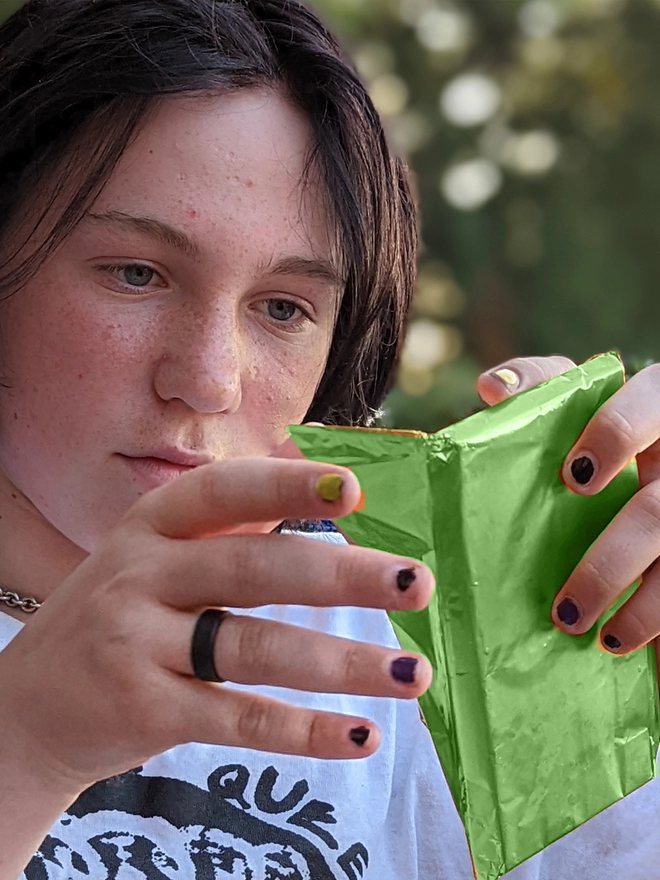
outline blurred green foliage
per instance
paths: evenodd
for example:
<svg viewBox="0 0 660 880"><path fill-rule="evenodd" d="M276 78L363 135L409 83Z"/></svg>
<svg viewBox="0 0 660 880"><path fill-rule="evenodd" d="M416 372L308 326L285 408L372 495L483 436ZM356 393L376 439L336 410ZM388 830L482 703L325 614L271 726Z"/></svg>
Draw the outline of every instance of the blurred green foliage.
<svg viewBox="0 0 660 880"><path fill-rule="evenodd" d="M433 430L471 411L478 403L472 384L479 372L512 356L562 353L578 361L603 350L618 349L632 370L660 357L660 4L657 0L312 0L314 6L353 56L395 144L414 170L422 214L421 282L398 382L386 405L384 423Z"/></svg>
<svg viewBox="0 0 660 880"><path fill-rule="evenodd" d="M0 22L8 17L19 7L23 4L24 0L0 0Z"/></svg>

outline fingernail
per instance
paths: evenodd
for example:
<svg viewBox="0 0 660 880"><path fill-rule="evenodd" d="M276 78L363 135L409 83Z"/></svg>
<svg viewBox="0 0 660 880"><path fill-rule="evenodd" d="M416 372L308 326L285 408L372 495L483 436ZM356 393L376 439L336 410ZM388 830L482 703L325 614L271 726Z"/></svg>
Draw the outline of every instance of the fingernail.
<svg viewBox="0 0 660 880"><path fill-rule="evenodd" d="M570 468L573 479L580 485L585 485L589 483L593 477L595 472L595 464L589 456L583 455L573 461Z"/></svg>
<svg viewBox="0 0 660 880"><path fill-rule="evenodd" d="M338 474L324 474L318 481L315 487L315 491L324 501L331 502L337 501L341 498L343 486L343 478Z"/></svg>
<svg viewBox="0 0 660 880"><path fill-rule="evenodd" d="M361 492L360 500L359 501L353 512L360 512L364 510L365 503L366 499L366 492Z"/></svg>
<svg viewBox="0 0 660 880"><path fill-rule="evenodd" d="M416 575L415 570L411 568L401 569L397 575L397 587L401 592L405 592L413 583L416 579Z"/></svg>
<svg viewBox="0 0 660 880"><path fill-rule="evenodd" d="M371 731L366 727L362 726L352 729L350 732L350 739L357 745L361 747L365 744L369 737Z"/></svg>
<svg viewBox="0 0 660 880"><path fill-rule="evenodd" d="M504 383L507 387L513 388L519 384L519 376L513 371L509 369L500 369L502 370L493 371L492 375L494 376Z"/></svg>
<svg viewBox="0 0 660 880"><path fill-rule="evenodd" d="M576 604L569 598L564 598L557 607L556 612L558 619L564 624L570 626L576 625L580 618L580 612Z"/></svg>
<svg viewBox="0 0 660 880"><path fill-rule="evenodd" d="M418 659L414 658L404 657L393 661L390 667L390 672L393 679L401 683L410 684L415 681L415 671L418 664Z"/></svg>
<svg viewBox="0 0 660 880"><path fill-rule="evenodd" d="M614 652L618 651L622 647L622 643L617 637L612 634L608 634L602 636L602 643L609 651Z"/></svg>

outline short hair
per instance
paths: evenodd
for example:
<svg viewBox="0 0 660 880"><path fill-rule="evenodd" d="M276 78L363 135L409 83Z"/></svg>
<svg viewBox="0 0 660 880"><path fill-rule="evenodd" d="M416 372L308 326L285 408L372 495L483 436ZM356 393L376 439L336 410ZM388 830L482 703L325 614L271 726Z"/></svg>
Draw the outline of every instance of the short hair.
<svg viewBox="0 0 660 880"><path fill-rule="evenodd" d="M0 264L0 297L7 298L20 290L75 227L103 187L156 100L163 96L264 87L282 88L290 101L304 113L312 129L312 146L306 160L304 182L313 168L317 172L328 217L333 227L345 286L325 370L306 418L330 424L370 425L392 384L415 280L417 251L416 213L405 163L391 151L377 113L351 61L314 13L294 0L29 0L0 27L0 242L22 214L26 198L50 182L53 190L41 221L72 178L84 177L43 242L18 265Z"/></svg>

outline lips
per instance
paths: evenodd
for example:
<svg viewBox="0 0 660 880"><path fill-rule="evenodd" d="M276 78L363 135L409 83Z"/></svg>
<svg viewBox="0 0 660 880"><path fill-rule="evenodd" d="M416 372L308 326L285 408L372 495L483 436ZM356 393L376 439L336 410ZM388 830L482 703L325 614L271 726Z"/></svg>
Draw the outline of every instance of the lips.
<svg viewBox="0 0 660 880"><path fill-rule="evenodd" d="M193 465L177 463L166 459L154 456L140 457L134 457L121 455L120 457L141 485L148 489L156 488L177 478L184 474L193 470L200 465Z"/></svg>
<svg viewBox="0 0 660 880"><path fill-rule="evenodd" d="M164 461L183 466L194 467L205 465L214 461L214 457L207 453L201 453L179 449L175 447L162 447L131 456L137 458L151 458Z"/></svg>

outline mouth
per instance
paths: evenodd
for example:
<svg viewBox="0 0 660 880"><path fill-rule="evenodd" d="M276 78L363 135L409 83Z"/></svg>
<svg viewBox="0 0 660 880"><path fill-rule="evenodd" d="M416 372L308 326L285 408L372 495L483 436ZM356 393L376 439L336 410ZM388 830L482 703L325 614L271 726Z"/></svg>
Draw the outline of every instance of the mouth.
<svg viewBox="0 0 660 880"><path fill-rule="evenodd" d="M169 482L185 473L189 472L202 465L196 464L182 464L155 456L139 457L120 455L119 457L124 461L131 472L146 489L155 488Z"/></svg>

